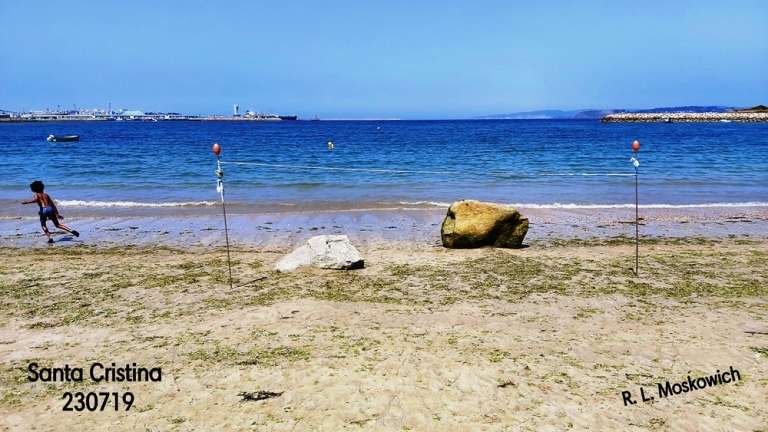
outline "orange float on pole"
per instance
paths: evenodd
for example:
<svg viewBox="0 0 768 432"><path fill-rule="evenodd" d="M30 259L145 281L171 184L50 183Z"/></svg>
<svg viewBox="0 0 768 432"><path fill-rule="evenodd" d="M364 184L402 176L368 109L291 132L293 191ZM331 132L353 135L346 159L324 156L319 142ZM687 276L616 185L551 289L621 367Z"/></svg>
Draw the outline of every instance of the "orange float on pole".
<svg viewBox="0 0 768 432"><path fill-rule="evenodd" d="M635 183L636 225L636 255L634 272L636 276L639 274L639 197L638 190L639 164L638 153L640 149L640 144L639 140L634 140L631 146L632 150L635 155L631 158L635 171Z"/></svg>
<svg viewBox="0 0 768 432"><path fill-rule="evenodd" d="M224 185L223 181L224 173L221 167L221 147L218 143L214 143L212 147L212 152L216 155L217 161L217 168L216 172L217 180L217 191L219 192L222 206L224 222L225 236L227 252L227 262L229 274L229 282L231 291L233 287L232 280L232 274L230 252L230 245L228 235L228 226L226 208L224 194Z"/></svg>

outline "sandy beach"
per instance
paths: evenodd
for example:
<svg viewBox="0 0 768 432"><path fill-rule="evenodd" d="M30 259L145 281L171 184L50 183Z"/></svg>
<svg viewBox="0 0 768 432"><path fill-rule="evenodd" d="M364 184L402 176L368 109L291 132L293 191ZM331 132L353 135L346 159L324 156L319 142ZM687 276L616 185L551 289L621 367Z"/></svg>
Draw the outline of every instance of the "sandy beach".
<svg viewBox="0 0 768 432"><path fill-rule="evenodd" d="M1 221L0 308L1 430L257 430L261 431L336 430L502 431L509 430L763 430L768 422L765 394L768 389L768 243L764 209L645 210L640 277L631 272L634 248L628 210L526 210L533 224L526 249L446 250L439 245L439 225L444 209L276 214L233 214L234 289L228 287L219 221L215 215L193 215L173 225L167 217L133 215L71 219L84 234L79 240L58 236L55 247L42 246L33 221L8 217ZM348 233L366 258L366 268L345 273L310 269L284 275L271 270L276 261L308 236L338 231ZM87 366L96 361L162 368L161 382L117 383L29 383L27 365L33 361L46 366ZM131 410L60 414L65 391L129 391L137 398ZM732 367L740 371L740 381L659 399L656 385L710 375ZM657 400L624 406L621 391L630 391L638 400L640 386ZM258 401L260 390L273 396Z"/></svg>
<svg viewBox="0 0 768 432"><path fill-rule="evenodd" d="M598 432L768 432L768 55L768 1L746 0L734 7L721 2L553 2L195 2L0 2L0 141L3 151L0 184L0 432Z"/></svg>

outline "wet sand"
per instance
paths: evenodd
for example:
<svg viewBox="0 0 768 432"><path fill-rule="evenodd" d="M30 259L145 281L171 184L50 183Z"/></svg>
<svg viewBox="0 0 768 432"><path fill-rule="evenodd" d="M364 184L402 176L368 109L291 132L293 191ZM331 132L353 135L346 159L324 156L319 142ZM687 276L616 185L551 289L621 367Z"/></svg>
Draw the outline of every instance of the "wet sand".
<svg viewBox="0 0 768 432"><path fill-rule="evenodd" d="M446 210L442 208L382 208L358 210L325 210L251 213L237 212L229 214L230 237L234 244L250 246L295 246L315 234L347 234L357 244L369 244L393 242L409 242L432 245L440 242L440 226ZM200 209L112 209L108 213L79 210L62 210L68 217L63 221L79 230L82 235L78 240L61 232L57 239L61 245L82 244L108 246L143 245L196 246L205 247L223 244L223 220L218 207ZM707 208L641 209L641 235L647 238L670 237L722 237L733 236L760 237L768 233L768 207L711 207ZM520 208L521 212L529 218L531 226L526 241L535 243L566 239L612 238L626 236L634 237L634 209L548 209ZM5 246L23 247L44 245L36 216L0 216L0 242Z"/></svg>

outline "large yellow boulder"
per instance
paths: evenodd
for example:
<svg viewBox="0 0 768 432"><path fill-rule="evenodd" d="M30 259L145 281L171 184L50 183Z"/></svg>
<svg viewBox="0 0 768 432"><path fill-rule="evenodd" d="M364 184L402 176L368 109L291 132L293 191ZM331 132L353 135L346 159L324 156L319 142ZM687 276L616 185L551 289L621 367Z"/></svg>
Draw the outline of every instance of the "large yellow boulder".
<svg viewBox="0 0 768 432"><path fill-rule="evenodd" d="M441 237L444 248L474 248L488 246L511 248L521 247L529 225L528 219L524 217L513 207L492 203L488 203L472 200L465 200L452 203L441 227Z"/></svg>

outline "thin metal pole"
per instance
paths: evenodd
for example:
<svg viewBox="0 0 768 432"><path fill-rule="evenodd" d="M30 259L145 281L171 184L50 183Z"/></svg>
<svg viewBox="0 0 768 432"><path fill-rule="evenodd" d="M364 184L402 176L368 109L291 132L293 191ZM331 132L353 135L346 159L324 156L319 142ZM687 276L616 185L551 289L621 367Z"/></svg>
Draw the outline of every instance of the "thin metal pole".
<svg viewBox="0 0 768 432"><path fill-rule="evenodd" d="M639 167L635 166L635 184L636 206L636 250L635 275L637 276L639 273L639 205L638 182L638 168Z"/></svg>
<svg viewBox="0 0 768 432"><path fill-rule="evenodd" d="M232 277L232 273L230 251L230 245L228 235L228 226L226 208L224 195L223 178L223 172L221 168L221 162L220 157L217 156L217 175L219 183L219 188L221 199L223 214L225 231L225 235L227 254L227 261L229 276L229 281L230 289L233 289Z"/></svg>

